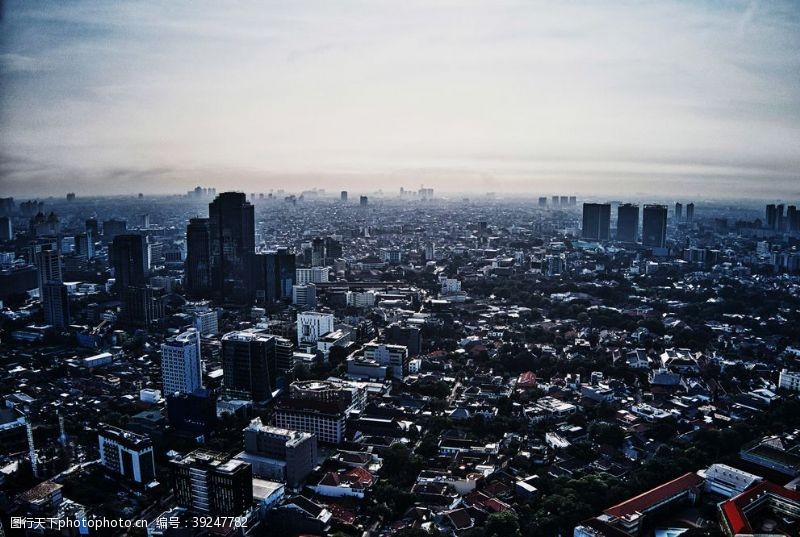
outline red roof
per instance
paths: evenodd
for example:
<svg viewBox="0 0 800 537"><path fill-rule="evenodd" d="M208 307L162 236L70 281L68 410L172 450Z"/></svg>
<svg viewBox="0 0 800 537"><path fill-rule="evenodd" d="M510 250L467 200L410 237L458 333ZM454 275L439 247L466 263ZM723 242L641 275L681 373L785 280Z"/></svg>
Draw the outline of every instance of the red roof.
<svg viewBox="0 0 800 537"><path fill-rule="evenodd" d="M764 493L797 503L800 503L800 492L790 490L768 481L764 481L723 503L722 510L726 518L727 523L731 528L734 534L753 531L744 512L744 508L753 500Z"/></svg>
<svg viewBox="0 0 800 537"><path fill-rule="evenodd" d="M643 512L652 506L660 503L681 493L689 490L698 486L703 483L703 478L694 473L690 472L650 490L616 505L606 509L604 513L617 517L623 517L638 512Z"/></svg>
<svg viewBox="0 0 800 537"><path fill-rule="evenodd" d="M519 375L517 382L517 387L523 388L534 387L536 386L536 375L531 371L526 371Z"/></svg>

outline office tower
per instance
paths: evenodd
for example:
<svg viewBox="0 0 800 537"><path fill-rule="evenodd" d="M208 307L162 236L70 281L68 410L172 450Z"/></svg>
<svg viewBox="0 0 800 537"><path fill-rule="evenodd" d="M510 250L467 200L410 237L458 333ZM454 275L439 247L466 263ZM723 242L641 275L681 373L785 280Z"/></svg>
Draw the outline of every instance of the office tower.
<svg viewBox="0 0 800 537"><path fill-rule="evenodd" d="M551 199L551 204L553 207L557 207L559 204L559 196L552 196Z"/></svg>
<svg viewBox="0 0 800 537"><path fill-rule="evenodd" d="M321 238L314 238L311 243L311 267L320 267L324 264L325 256L325 241Z"/></svg>
<svg viewBox="0 0 800 537"><path fill-rule="evenodd" d="M787 209L786 217L788 230L792 232L800 231L800 213L798 213L796 205L789 205Z"/></svg>
<svg viewBox="0 0 800 537"><path fill-rule="evenodd" d="M306 312L304 313L299 313L297 317L297 338L298 344L316 344L320 337L334 330L334 317L332 314L316 312Z"/></svg>
<svg viewBox="0 0 800 537"><path fill-rule="evenodd" d="M309 283L328 283L330 271L328 267L313 267L311 268L296 268L296 276L295 280L298 285Z"/></svg>
<svg viewBox="0 0 800 537"><path fill-rule="evenodd" d="M590 203L583 203L583 238L597 240L608 240L610 236L610 204Z"/></svg>
<svg viewBox="0 0 800 537"><path fill-rule="evenodd" d="M333 237L326 237L324 240L324 264L331 265L338 259L342 258L343 252L341 242Z"/></svg>
<svg viewBox="0 0 800 537"><path fill-rule="evenodd" d="M313 381L295 382L291 384L288 397L282 398L278 401L275 409L274 422L278 427L315 434L320 443L339 444L345 440L346 420L351 412L363 410L366 405L366 386L361 383L338 380L327 380L325 381Z"/></svg>
<svg viewBox="0 0 800 537"><path fill-rule="evenodd" d="M569 199L568 196L560 196L560 198L559 202L562 207L564 207L568 206Z"/></svg>
<svg viewBox="0 0 800 537"><path fill-rule="evenodd" d="M111 246L111 258L114 271L117 292L121 294L125 289L131 286L145 284L149 266L147 254L146 236L138 234L122 234L115 237Z"/></svg>
<svg viewBox="0 0 800 537"><path fill-rule="evenodd" d="M347 202L348 200L348 192L346 191L341 191L340 196L340 201L343 202Z"/></svg>
<svg viewBox="0 0 800 537"><path fill-rule="evenodd" d="M397 323L389 325L385 330L385 338L388 343L407 347L410 356L415 356L421 353L422 345L421 331L418 327L404 326Z"/></svg>
<svg viewBox="0 0 800 537"><path fill-rule="evenodd" d="M128 479L140 483L149 483L155 479L155 468L152 442L149 437L101 423L98 428L98 441L101 464L109 470Z"/></svg>
<svg viewBox="0 0 800 537"><path fill-rule="evenodd" d="M539 197L538 200L538 206L542 208L546 207L547 205L547 198L545 197Z"/></svg>
<svg viewBox="0 0 800 537"><path fill-rule="evenodd" d="M218 312L215 310L210 310L208 311L196 311L194 315L194 327L199 332L200 336L215 335L219 332L218 323Z"/></svg>
<svg viewBox="0 0 800 537"><path fill-rule="evenodd" d="M150 225L150 215L148 214L142 214L138 216L139 225L140 229L149 229Z"/></svg>
<svg viewBox="0 0 800 537"><path fill-rule="evenodd" d="M100 237L100 230L99 223L96 218L90 218L85 221L85 233L91 233L93 239L96 240Z"/></svg>
<svg viewBox="0 0 800 537"><path fill-rule="evenodd" d="M360 197L360 207L365 208L368 206L368 197L363 195L361 196Z"/></svg>
<svg viewBox="0 0 800 537"><path fill-rule="evenodd" d="M632 243L636 242L638 238L639 220L639 209L638 205L628 204L618 205L617 232L616 239L619 241Z"/></svg>
<svg viewBox="0 0 800 537"><path fill-rule="evenodd" d="M62 329L68 327L70 320L69 299L66 285L59 282L50 281L43 284L42 307L43 305L45 323L54 327Z"/></svg>
<svg viewBox="0 0 800 537"><path fill-rule="evenodd" d="M127 233L127 222L124 220L112 218L103 222L103 238L106 243L111 243L117 235L121 235Z"/></svg>
<svg viewBox="0 0 800 537"><path fill-rule="evenodd" d="M200 335L194 328L168 339L161 346L161 365L164 394L185 393L191 393L203 387L202 380L201 349Z"/></svg>
<svg viewBox="0 0 800 537"><path fill-rule="evenodd" d="M694 203L690 203L686 205L686 221L691 223L692 221L693 223L694 215L694 211L695 207Z"/></svg>
<svg viewBox="0 0 800 537"><path fill-rule="evenodd" d="M254 285L257 302L271 304L284 300L291 300L293 286L295 281L296 267L296 255L286 248L280 248L275 251L270 251L256 255L254 263L255 271L255 280Z"/></svg>
<svg viewBox="0 0 800 537"><path fill-rule="evenodd" d="M667 207L662 205L645 205L643 209L642 240L642 245L657 248L666 248L667 211ZM688 205L687 207L687 216L688 214Z"/></svg>
<svg viewBox="0 0 800 537"><path fill-rule="evenodd" d="M90 232L76 234L74 238L75 248L75 253L80 256L84 256L87 260L94 257L94 239Z"/></svg>
<svg viewBox="0 0 800 537"><path fill-rule="evenodd" d="M576 196L570 196L569 199L569 205L572 206L576 206L577 204L577 200Z"/></svg>
<svg viewBox="0 0 800 537"><path fill-rule="evenodd" d="M776 207L776 222L775 229L779 231L784 231L785 224L784 209L784 205L779 203Z"/></svg>
<svg viewBox="0 0 800 537"><path fill-rule="evenodd" d="M0 219L0 240L4 241L8 241L13 240L14 236L11 218L7 216L2 216Z"/></svg>
<svg viewBox="0 0 800 537"><path fill-rule="evenodd" d="M37 272L39 292L40 299L42 299L44 294L44 285L51 282L62 283L63 281L61 262L61 256L57 250L52 249L50 250L43 250L36 255Z"/></svg>
<svg viewBox="0 0 800 537"><path fill-rule="evenodd" d="M190 511L215 517L239 517L249 510L253 502L253 476L251 466L244 462L230 458L223 454L202 450L197 450L181 458L171 459L170 464L173 489L177 505Z"/></svg>
<svg viewBox="0 0 800 537"><path fill-rule="evenodd" d="M246 200L245 194L240 192L226 192L219 195L209 206L210 235L211 239L211 266L212 288L217 297L235 303L243 304L249 302L252 298L251 280L255 241L254 207Z"/></svg>
<svg viewBox="0 0 800 537"><path fill-rule="evenodd" d="M295 431L263 424L260 418L254 418L244 430L244 451L235 457L250 464L254 475L270 480L283 482L293 488L300 486L316 465L317 455L317 438L312 433Z"/></svg>
<svg viewBox="0 0 800 537"><path fill-rule="evenodd" d="M0 214L7 215L11 214L14 210L15 206L14 197L0 197Z"/></svg>
<svg viewBox="0 0 800 537"><path fill-rule="evenodd" d="M164 300L165 294L163 289L158 288L147 285L135 285L124 288L121 293L123 301L123 319L128 323L132 325L146 328L159 323L164 319Z"/></svg>
<svg viewBox="0 0 800 537"><path fill-rule="evenodd" d="M682 215L683 206L680 202L676 202L675 204L674 217L676 222L681 220Z"/></svg>
<svg viewBox="0 0 800 537"><path fill-rule="evenodd" d="M316 307L317 303L316 296L316 286L312 283L308 283L304 284L297 284L292 287L292 304L302 307Z"/></svg>
<svg viewBox="0 0 800 537"><path fill-rule="evenodd" d="M767 204L766 207L766 227L769 229L775 229L777 226L777 208L775 204Z"/></svg>
<svg viewBox="0 0 800 537"><path fill-rule="evenodd" d="M185 283L187 295L197 297L206 297L210 295L212 289L211 266L211 240L209 218L192 218L187 226L186 235L186 245L187 249L185 265Z"/></svg>
<svg viewBox="0 0 800 537"><path fill-rule="evenodd" d="M271 400L275 391L279 388L283 381L277 366L279 347L285 346L286 340L254 329L226 333L222 338L222 348L221 353L224 381L224 393L231 398L261 401Z"/></svg>
<svg viewBox="0 0 800 537"><path fill-rule="evenodd" d="M425 245L424 255L425 261L436 261L436 248L433 243L429 243Z"/></svg>
<svg viewBox="0 0 800 537"><path fill-rule="evenodd" d="M394 378L401 379L408 375L409 371L409 351L407 347L402 345L395 345L370 342L363 346L363 355L365 360L372 361L390 370Z"/></svg>

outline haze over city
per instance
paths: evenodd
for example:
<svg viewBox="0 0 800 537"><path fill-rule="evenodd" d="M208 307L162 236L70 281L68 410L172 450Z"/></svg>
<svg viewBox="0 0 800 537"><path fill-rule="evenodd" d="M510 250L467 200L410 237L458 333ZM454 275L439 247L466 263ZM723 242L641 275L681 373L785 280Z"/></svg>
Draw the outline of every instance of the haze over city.
<svg viewBox="0 0 800 537"><path fill-rule="evenodd" d="M540 2L290 2L266 4L242 2L30 2L7 0L0 30L0 190L7 196L48 196L74 190L77 194L180 193L200 183L257 192L288 187L371 192L426 185L443 192L568 193L615 195L621 192L667 195L676 192L706 198L742 197L779 199L800 193L800 7L793 1L747 2L556 3Z"/></svg>

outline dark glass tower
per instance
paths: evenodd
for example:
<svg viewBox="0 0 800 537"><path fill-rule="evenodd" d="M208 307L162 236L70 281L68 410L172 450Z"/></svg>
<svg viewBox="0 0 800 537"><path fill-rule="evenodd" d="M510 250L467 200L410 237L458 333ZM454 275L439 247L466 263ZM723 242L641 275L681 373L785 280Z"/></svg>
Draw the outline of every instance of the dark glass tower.
<svg viewBox="0 0 800 537"><path fill-rule="evenodd" d="M295 282L296 265L294 253L285 248L279 248L278 250L257 254L255 260L254 283L257 301L268 304L273 304L282 300L290 299L292 294L292 287Z"/></svg>
<svg viewBox="0 0 800 537"><path fill-rule="evenodd" d="M130 286L145 284L148 271L146 236L137 234L123 234L115 236L112 245L112 264L114 268L117 292L121 293Z"/></svg>
<svg viewBox="0 0 800 537"><path fill-rule="evenodd" d="M211 269L211 247L209 219L205 218L194 218L189 221L186 234L187 240L187 255L185 263L185 279L186 291L190 296L205 297L211 293L212 286Z"/></svg>
<svg viewBox="0 0 800 537"><path fill-rule="evenodd" d="M219 298L233 303L244 304L251 301L254 293L251 283L255 243L254 207L247 201L244 193L236 192L226 192L219 195L209 206L209 221L211 258L211 279L213 293Z"/></svg>
<svg viewBox="0 0 800 537"><path fill-rule="evenodd" d="M642 242L644 246L659 248L664 248L666 244L667 207L662 205L645 205L643 211Z"/></svg>
<svg viewBox="0 0 800 537"><path fill-rule="evenodd" d="M583 238L595 240L608 240L610 237L610 204L588 203L583 203Z"/></svg>
<svg viewBox="0 0 800 537"><path fill-rule="evenodd" d="M623 204L618 207L617 232L617 240L620 241L632 243L636 242L638 238L639 222L639 209L638 205L628 204Z"/></svg>
<svg viewBox="0 0 800 537"><path fill-rule="evenodd" d="M272 399L273 392L279 387L279 379L278 362L277 344L279 338L254 331L229 332L222 339L222 356L224 392L228 397L256 401L267 401Z"/></svg>

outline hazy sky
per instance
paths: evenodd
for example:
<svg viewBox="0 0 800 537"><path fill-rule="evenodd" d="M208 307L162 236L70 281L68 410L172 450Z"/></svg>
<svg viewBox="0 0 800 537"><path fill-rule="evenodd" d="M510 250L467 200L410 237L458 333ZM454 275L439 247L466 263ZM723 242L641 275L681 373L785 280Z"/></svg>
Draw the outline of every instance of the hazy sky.
<svg viewBox="0 0 800 537"><path fill-rule="evenodd" d="M198 184L260 192L275 188L348 188L355 192L429 186L440 189L532 193L644 193L707 196L800 197L800 1L511 2L425 1L232 1L6 0L0 31L0 195L46 195L183 191Z"/></svg>

